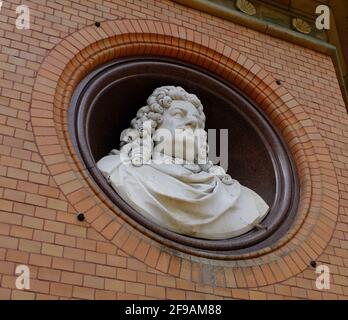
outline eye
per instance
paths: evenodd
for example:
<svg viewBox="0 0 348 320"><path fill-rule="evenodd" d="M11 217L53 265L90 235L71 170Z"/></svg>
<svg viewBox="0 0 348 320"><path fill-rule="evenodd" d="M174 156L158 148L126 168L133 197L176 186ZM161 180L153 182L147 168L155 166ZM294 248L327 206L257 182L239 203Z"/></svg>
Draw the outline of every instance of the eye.
<svg viewBox="0 0 348 320"><path fill-rule="evenodd" d="M180 116L180 118L184 116L184 114L183 110L177 109L173 111L172 115L179 118Z"/></svg>

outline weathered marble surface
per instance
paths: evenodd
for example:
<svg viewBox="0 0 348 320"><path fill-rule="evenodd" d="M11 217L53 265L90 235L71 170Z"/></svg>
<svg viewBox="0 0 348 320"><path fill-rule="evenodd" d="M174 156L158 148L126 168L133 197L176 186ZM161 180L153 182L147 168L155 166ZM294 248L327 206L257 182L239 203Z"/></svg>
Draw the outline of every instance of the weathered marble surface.
<svg viewBox="0 0 348 320"><path fill-rule="evenodd" d="M205 123L205 117L202 104L196 96L188 93L180 87L168 86L157 88L147 100L147 106L141 108L131 123L131 128L125 130L121 135L121 150L115 150L98 161L97 165L104 176L120 196L136 210L151 221L175 232L195 237L209 239L224 239L237 236L249 231L266 216L269 210L268 206L258 194L233 179L220 166L214 166L205 158L207 150L205 143L206 137L204 129ZM179 131L184 135L175 134ZM183 144L183 135L186 139Z"/></svg>

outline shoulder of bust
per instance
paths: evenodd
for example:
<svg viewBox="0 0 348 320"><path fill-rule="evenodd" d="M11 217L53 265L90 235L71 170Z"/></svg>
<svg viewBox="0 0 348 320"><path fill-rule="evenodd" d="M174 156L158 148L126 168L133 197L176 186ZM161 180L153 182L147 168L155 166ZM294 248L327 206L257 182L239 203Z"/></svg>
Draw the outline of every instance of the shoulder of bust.
<svg viewBox="0 0 348 320"><path fill-rule="evenodd" d="M108 155L102 158L97 162L97 166L99 170L103 173L103 175L107 177L111 175L112 171L120 164L120 155L118 154L110 154L112 155Z"/></svg>

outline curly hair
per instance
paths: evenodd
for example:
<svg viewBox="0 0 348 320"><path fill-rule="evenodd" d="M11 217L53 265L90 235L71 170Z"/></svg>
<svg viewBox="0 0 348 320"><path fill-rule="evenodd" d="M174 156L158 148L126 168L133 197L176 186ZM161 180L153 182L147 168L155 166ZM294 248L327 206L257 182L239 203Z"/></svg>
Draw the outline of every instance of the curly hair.
<svg viewBox="0 0 348 320"><path fill-rule="evenodd" d="M184 89L180 87L170 86L163 86L154 90L147 100L147 105L139 109L135 118L131 122L131 126L135 129L140 129L144 121L150 120L153 122L152 126L154 129L160 124L162 120L162 116L165 110L171 106L172 101L176 100L180 100L187 101L191 103L198 109L203 121L205 120L205 116L203 112L203 107L200 101L196 95L187 93Z"/></svg>
<svg viewBox="0 0 348 320"><path fill-rule="evenodd" d="M141 153L144 161L150 157L152 146L147 145L143 145L144 143L143 137L153 134L163 120L163 114L171 105L172 101L178 100L187 101L197 108L198 111L203 122L205 122L205 117L202 104L196 95L190 94L180 87L172 86L163 86L154 90L147 100L147 105L140 108L137 113L135 118L131 122L131 127L122 131L120 139L120 146L132 159L139 158Z"/></svg>
<svg viewBox="0 0 348 320"><path fill-rule="evenodd" d="M205 122L205 116L201 102L196 95L186 92L182 87L170 86L161 86L163 87L156 88L147 100L147 105L142 107L138 110L135 118L131 120L131 127L123 131L120 138L121 140L120 147L135 140L138 136L142 134L144 123L150 121L151 125L151 133L153 133L162 121L164 111L171 106L172 101L177 100L187 101L193 104L198 110L203 122Z"/></svg>

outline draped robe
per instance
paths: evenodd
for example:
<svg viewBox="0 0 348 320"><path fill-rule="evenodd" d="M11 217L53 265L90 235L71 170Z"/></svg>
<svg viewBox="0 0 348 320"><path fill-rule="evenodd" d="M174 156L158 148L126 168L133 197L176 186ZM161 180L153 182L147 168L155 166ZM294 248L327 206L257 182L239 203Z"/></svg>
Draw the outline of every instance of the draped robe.
<svg viewBox="0 0 348 320"><path fill-rule="evenodd" d="M138 212L151 221L174 232L198 238L211 239L224 239L238 236L251 230L265 217L268 212L269 208L265 201L254 191L241 185L236 179L231 185L226 185L215 175L204 171L194 173L181 165L173 163L167 164L152 162L138 167L120 160L120 154L114 154L103 157L97 164L99 169L118 194L132 207Z"/></svg>

